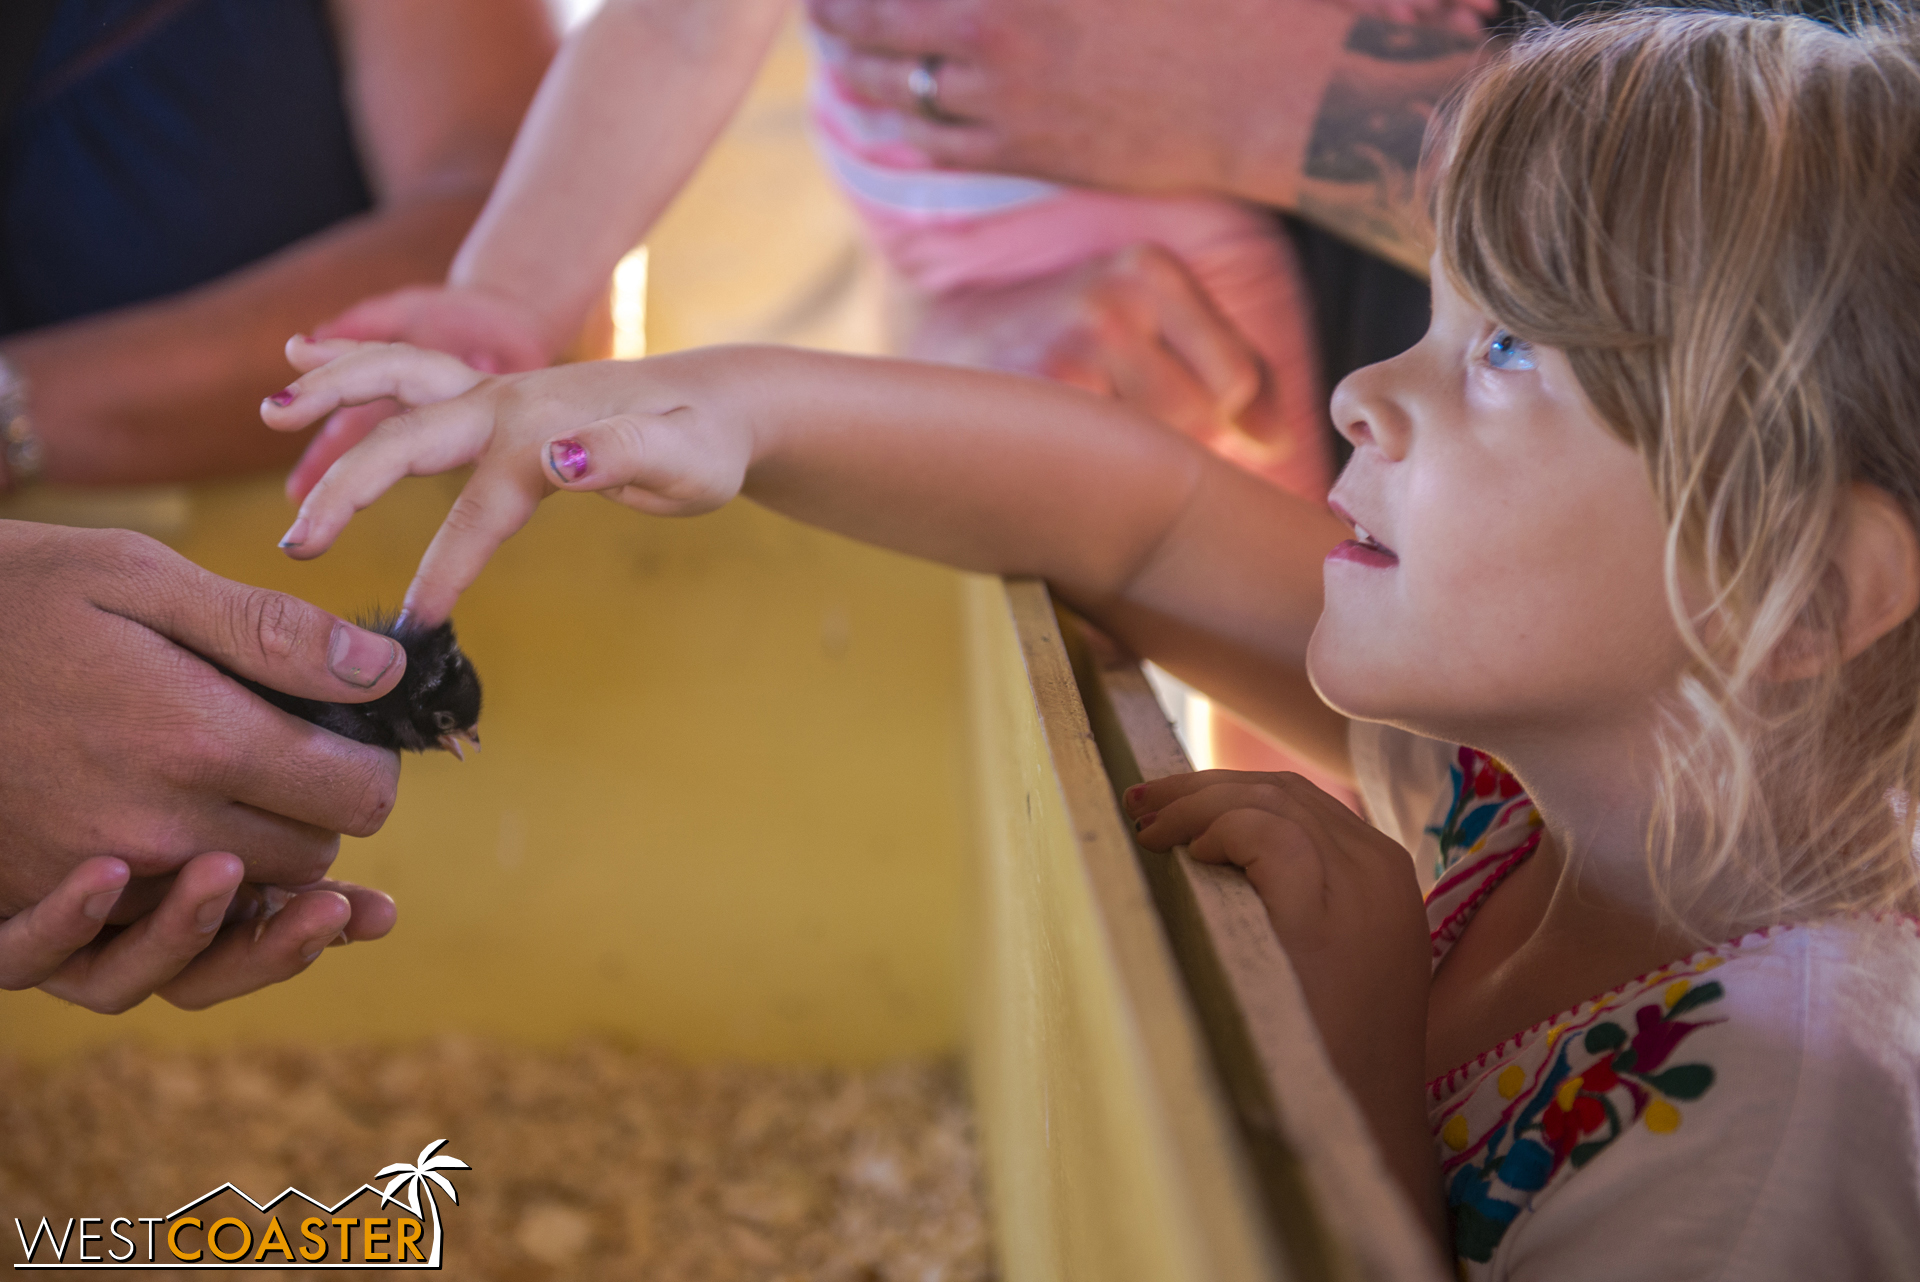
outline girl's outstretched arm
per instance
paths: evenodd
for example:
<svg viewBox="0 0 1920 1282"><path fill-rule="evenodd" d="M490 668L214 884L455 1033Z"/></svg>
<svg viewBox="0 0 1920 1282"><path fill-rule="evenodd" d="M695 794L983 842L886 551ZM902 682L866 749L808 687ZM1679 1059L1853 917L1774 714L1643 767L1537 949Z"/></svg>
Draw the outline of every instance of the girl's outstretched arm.
<svg viewBox="0 0 1920 1282"><path fill-rule="evenodd" d="M1122 640L1330 767L1346 771L1344 722L1314 697L1303 674L1306 645L1321 607L1321 560L1346 531L1326 510L1276 490L1145 417L1111 402L1038 380L923 364L768 348L714 348L635 362L602 362L489 379L445 356L397 346L295 341L288 355L306 374L262 410L271 427L296 429L342 406L393 396L418 409L390 420L334 465L307 498L284 546L303 559L324 552L349 519L400 478L475 464L475 471L423 561L406 603L428 622L445 616L494 551L554 489L595 491L647 513L682 516L712 510L739 494L821 528L971 570L1047 578L1061 598Z"/></svg>

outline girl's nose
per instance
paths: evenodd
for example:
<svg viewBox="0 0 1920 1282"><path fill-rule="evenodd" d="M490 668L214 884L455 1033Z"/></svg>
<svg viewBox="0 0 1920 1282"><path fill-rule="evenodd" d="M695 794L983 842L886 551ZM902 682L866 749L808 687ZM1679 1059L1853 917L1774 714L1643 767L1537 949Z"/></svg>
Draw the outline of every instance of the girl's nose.
<svg viewBox="0 0 1920 1282"><path fill-rule="evenodd" d="M1409 417L1397 393L1399 365L1407 358L1403 355L1356 370L1340 382L1333 393L1331 410L1334 428L1357 449L1372 445L1395 461L1404 456L1409 436Z"/></svg>

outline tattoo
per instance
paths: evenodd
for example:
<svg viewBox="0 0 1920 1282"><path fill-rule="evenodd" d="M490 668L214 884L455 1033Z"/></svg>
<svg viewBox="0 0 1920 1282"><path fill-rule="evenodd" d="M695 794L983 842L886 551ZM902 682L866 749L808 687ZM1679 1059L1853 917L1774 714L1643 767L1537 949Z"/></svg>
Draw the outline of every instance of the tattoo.
<svg viewBox="0 0 1920 1282"><path fill-rule="evenodd" d="M1411 174L1417 167L1426 130L1435 103L1416 86L1359 83L1352 79L1336 78L1328 88L1309 143L1305 172L1308 177L1336 183L1370 183L1396 172Z"/></svg>
<svg viewBox="0 0 1920 1282"><path fill-rule="evenodd" d="M1301 199L1301 213L1383 256L1424 269L1424 256L1413 208L1414 184L1426 131L1440 99L1476 64L1484 42L1454 33L1364 18L1355 22L1344 45L1345 53L1331 80L1309 138L1303 176L1311 182Z"/></svg>

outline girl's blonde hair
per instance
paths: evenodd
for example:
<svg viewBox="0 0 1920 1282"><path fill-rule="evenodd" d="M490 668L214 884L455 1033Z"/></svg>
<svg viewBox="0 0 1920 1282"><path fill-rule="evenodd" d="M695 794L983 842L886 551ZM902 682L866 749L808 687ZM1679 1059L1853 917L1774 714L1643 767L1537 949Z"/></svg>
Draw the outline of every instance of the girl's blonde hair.
<svg viewBox="0 0 1920 1282"><path fill-rule="evenodd" d="M1441 265L1468 299L1525 338L1564 349L1583 389L1605 423L1640 450L1668 525L1667 593L1694 659L1663 735L1651 859L1670 908L1696 930L1723 930L1844 909L1913 911L1919 902L1912 799L1920 796L1920 618L1910 618L1858 656L1809 680L1778 681L1779 656L1837 644L1845 591L1832 567L1853 483L1877 485L1920 528L1920 47L1912 22L1895 15L1839 29L1785 14L1638 9L1526 32L1452 104L1434 138L1443 165L1433 199Z"/></svg>

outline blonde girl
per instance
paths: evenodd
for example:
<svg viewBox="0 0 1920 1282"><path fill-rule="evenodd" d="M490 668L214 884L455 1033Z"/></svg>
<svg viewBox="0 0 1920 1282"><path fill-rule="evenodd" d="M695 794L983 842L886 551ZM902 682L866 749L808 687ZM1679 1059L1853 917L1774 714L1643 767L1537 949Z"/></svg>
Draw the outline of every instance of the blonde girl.
<svg viewBox="0 0 1920 1282"><path fill-rule="evenodd" d="M1213 772L1141 785L1124 800L1145 844L1244 867L1297 969L1327 1047L1387 1155L1466 1277L1909 1277L1920 1264L1920 960L1912 815L1920 772L1920 39L1898 21L1845 33L1796 17L1643 11L1530 32L1467 89L1438 135L1434 322L1415 348L1342 383L1332 411L1355 449L1326 516L1120 407L1059 388L948 369L747 348L487 379L447 357L395 347L291 344L302 377L264 414L283 430L382 395L419 405L342 459L312 492L286 542L308 558L399 476L476 463L472 480L423 562L410 604L429 620L446 614L495 549L552 490L596 491L647 513L691 514L745 495L804 520L973 569L1036 575L1127 643L1362 785L1390 839L1293 776ZM1423 908L1409 845L1439 870Z"/></svg>

